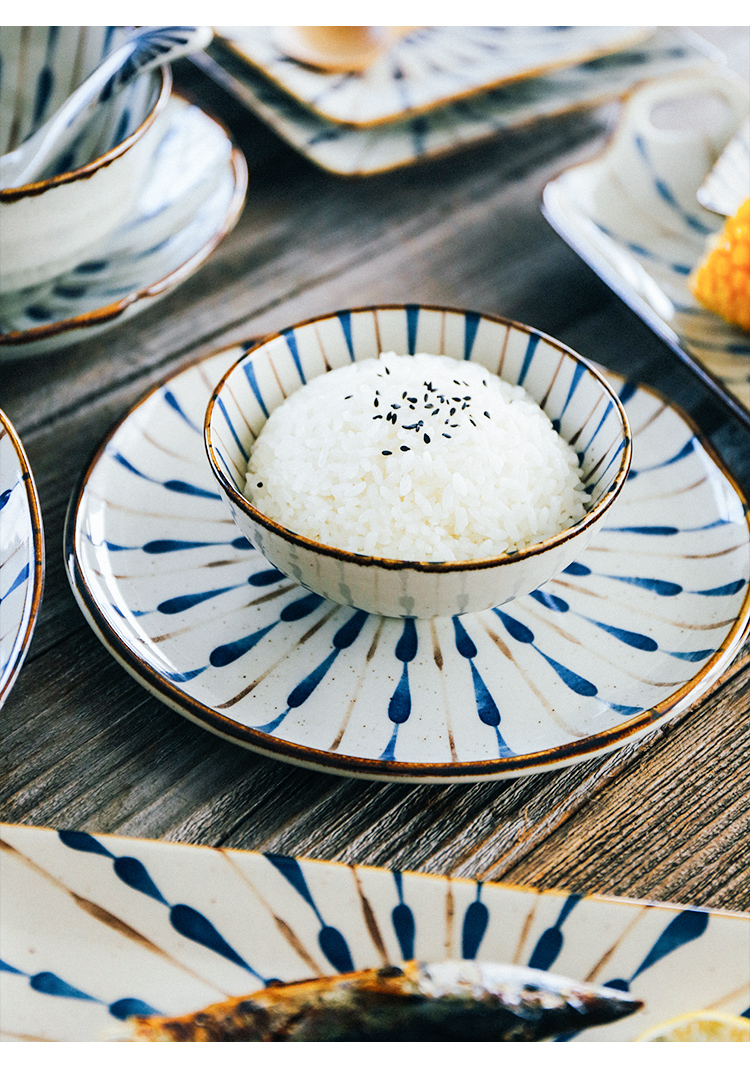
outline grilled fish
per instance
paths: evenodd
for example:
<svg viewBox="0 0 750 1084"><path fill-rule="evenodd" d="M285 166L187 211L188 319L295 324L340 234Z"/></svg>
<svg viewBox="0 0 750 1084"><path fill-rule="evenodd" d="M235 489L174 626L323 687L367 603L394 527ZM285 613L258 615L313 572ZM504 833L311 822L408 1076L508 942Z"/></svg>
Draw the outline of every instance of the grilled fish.
<svg viewBox="0 0 750 1084"><path fill-rule="evenodd" d="M528 968L464 960L429 964L416 961L288 984L273 984L252 994L215 1004L195 1013L177 1017L143 1016L129 1019L130 1041L171 1042L424 1041L537 1041L623 1018L643 1006L641 1001L621 991L598 987Z"/></svg>

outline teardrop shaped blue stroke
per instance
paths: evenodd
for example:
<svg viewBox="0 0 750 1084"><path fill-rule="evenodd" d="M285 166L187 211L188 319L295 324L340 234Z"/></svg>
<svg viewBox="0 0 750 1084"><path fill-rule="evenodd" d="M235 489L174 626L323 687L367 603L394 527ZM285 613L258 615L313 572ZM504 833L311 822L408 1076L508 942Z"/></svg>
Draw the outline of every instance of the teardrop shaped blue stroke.
<svg viewBox="0 0 750 1084"><path fill-rule="evenodd" d="M718 597L734 595L744 588L747 582L747 579L739 579L715 588L691 591L690 593L708 597Z"/></svg>
<svg viewBox="0 0 750 1084"><path fill-rule="evenodd" d="M395 690L390 699L388 710L388 717L390 721L400 725L409 718L411 711L411 697L409 685L408 665L415 658L418 648L418 640L414 618L405 618L404 627L397 644L395 653L397 658L403 665L402 675Z"/></svg>
<svg viewBox="0 0 750 1084"><path fill-rule="evenodd" d="M310 891L301 868L297 860L288 856L269 853L263 855L298 893L311 908L321 926L318 936L318 941L321 949L328 960L340 972L352 971L355 967L345 939L338 929L326 924Z"/></svg>
<svg viewBox="0 0 750 1084"><path fill-rule="evenodd" d="M399 899L399 903L394 907L391 913L392 923L399 943L402 959L407 961L414 958L415 926L415 919L412 909L404 902L403 887L403 879L400 871L392 871Z"/></svg>
<svg viewBox="0 0 750 1084"><path fill-rule="evenodd" d="M207 918L189 905L181 904L176 904L170 907L170 921L175 930L183 936L211 950L264 981L263 977L237 952L231 947Z"/></svg>
<svg viewBox="0 0 750 1084"><path fill-rule="evenodd" d="M511 757L515 754L505 741L500 732L501 714L497 705L473 661L477 654L477 648L458 617L454 615L453 619L455 643L459 654L469 662L476 707L478 716L481 722L495 729L498 746L498 756L503 757Z"/></svg>
<svg viewBox="0 0 750 1084"><path fill-rule="evenodd" d="M213 649L209 656L209 662L211 666L219 668L229 665L245 655L273 629L279 624L277 620L250 634L235 641L220 645Z"/></svg>
<svg viewBox="0 0 750 1084"><path fill-rule="evenodd" d="M558 596L539 590L530 593L532 598L546 608L554 612L564 613L568 612L570 608L568 603Z"/></svg>
<svg viewBox="0 0 750 1084"><path fill-rule="evenodd" d="M354 353L351 323L352 316L350 310L341 311L336 314L340 322L344 335L351 360L353 361L355 356Z"/></svg>
<svg viewBox="0 0 750 1084"><path fill-rule="evenodd" d="M50 971L44 971L30 976L29 985L35 991L53 996L95 1002L100 1000L73 986Z"/></svg>
<svg viewBox="0 0 750 1084"><path fill-rule="evenodd" d="M199 497L212 500L222 500L217 492L206 490L191 483L180 480L173 480L161 481L145 474L134 466L119 452L110 451L112 458L127 470L139 477L154 484L160 485L170 491L177 492L184 495Z"/></svg>
<svg viewBox="0 0 750 1084"><path fill-rule="evenodd" d="M132 1016L145 1016L162 1015L158 1010L154 1008L148 1003L138 998L128 997L117 1000L109 1005L109 1013L116 1019L123 1021Z"/></svg>
<svg viewBox="0 0 750 1084"><path fill-rule="evenodd" d="M269 586L285 578L285 574L274 568L269 568L253 574L248 577L248 582L251 586L260 587Z"/></svg>
<svg viewBox="0 0 750 1084"><path fill-rule="evenodd" d="M306 382L305 374L300 359L299 351L295 333L293 329L286 329L283 334L293 358L298 373L303 383Z"/></svg>
<svg viewBox="0 0 750 1084"><path fill-rule="evenodd" d="M554 925L546 929L539 938L530 956L527 966L541 970L547 970L554 963L563 947L564 937L562 930L563 924L582 897L578 894L570 894L565 901Z"/></svg>
<svg viewBox="0 0 750 1084"><path fill-rule="evenodd" d="M468 360L471 359L471 355L481 318L477 312L465 312L464 335L464 350L463 357Z"/></svg>
<svg viewBox="0 0 750 1084"><path fill-rule="evenodd" d="M538 345L540 339L539 335L535 333L529 334L525 353L521 369L517 382L519 385L523 386Z"/></svg>
<svg viewBox="0 0 750 1084"><path fill-rule="evenodd" d="M130 856L115 856L93 837L81 832L62 831L57 834L62 842L73 849L101 855L113 859L114 871L118 878L129 887L146 895L161 903L169 909L171 925L182 935L220 954L248 971L263 981L262 976L229 945L209 920L189 905L181 904L170 905L156 886L142 862Z"/></svg>
<svg viewBox="0 0 750 1084"><path fill-rule="evenodd" d="M641 651L652 652L659 650L659 645L654 639L646 635L607 624L588 617L586 619L591 624L631 647Z"/></svg>
<svg viewBox="0 0 750 1084"><path fill-rule="evenodd" d="M416 342L420 310L419 306L411 305L405 306L407 329L407 352L414 355L416 348Z"/></svg>
<svg viewBox="0 0 750 1084"><path fill-rule="evenodd" d="M244 586L244 582L240 584L235 584L220 588L179 596L165 600L157 605L157 611L166 615L173 615L181 613L202 603Z"/></svg>
<svg viewBox="0 0 750 1084"><path fill-rule="evenodd" d="M660 934L651 949L629 979L618 978L607 981L603 985L627 992L635 978L668 955L701 936L707 929L709 922L709 913L698 909L686 909L675 916Z"/></svg>
<svg viewBox="0 0 750 1084"><path fill-rule="evenodd" d="M482 884L478 881L476 899L469 904L465 913L462 929L462 958L467 959L475 959L489 924L489 911L487 907L480 899Z"/></svg>
<svg viewBox="0 0 750 1084"><path fill-rule="evenodd" d="M216 403L231 434L233 440L238 450L246 461L249 456L249 451L244 446L235 427L234 421L228 410L224 401L220 398L217 398ZM227 466L226 461L222 455L222 462Z"/></svg>
<svg viewBox="0 0 750 1084"><path fill-rule="evenodd" d="M179 403L172 390L164 390L163 397L165 402L191 429L197 433L202 433L202 427L196 424L185 412Z"/></svg>
<svg viewBox="0 0 750 1084"><path fill-rule="evenodd" d="M541 650L534 642L534 634L530 628L496 607L493 612L497 614L509 635L519 642L531 646L555 671L568 688L579 695L586 697L594 697L598 695L598 688L586 678L570 669Z"/></svg>
<svg viewBox="0 0 750 1084"><path fill-rule="evenodd" d="M30 573L30 565L28 562L18 573L10 587L4 595L0 597L0 603L6 599L24 583L28 580Z"/></svg>
<svg viewBox="0 0 750 1084"><path fill-rule="evenodd" d="M248 359L242 366L243 371L257 402L265 416L268 417L269 413L264 402L259 386L252 359Z"/></svg>

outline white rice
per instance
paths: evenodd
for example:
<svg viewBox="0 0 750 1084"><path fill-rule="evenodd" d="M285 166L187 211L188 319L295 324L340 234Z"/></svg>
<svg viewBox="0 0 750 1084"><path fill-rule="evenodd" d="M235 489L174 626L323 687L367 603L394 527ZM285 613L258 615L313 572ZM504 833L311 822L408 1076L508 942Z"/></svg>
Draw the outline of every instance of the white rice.
<svg viewBox="0 0 750 1084"><path fill-rule="evenodd" d="M245 496L263 513L295 533L343 550L379 557L435 561L469 560L502 554L549 538L583 517L586 499L575 452L553 429L549 418L521 387L512 385L475 363L424 354L407 357L386 353L324 373L299 389L272 412L253 447L248 466Z"/></svg>

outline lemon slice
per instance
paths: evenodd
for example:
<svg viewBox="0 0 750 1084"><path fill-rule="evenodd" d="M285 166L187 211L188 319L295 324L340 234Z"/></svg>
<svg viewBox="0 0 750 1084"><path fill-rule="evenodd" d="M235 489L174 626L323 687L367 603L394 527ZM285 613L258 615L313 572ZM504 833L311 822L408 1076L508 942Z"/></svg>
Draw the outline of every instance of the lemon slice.
<svg viewBox="0 0 750 1084"><path fill-rule="evenodd" d="M684 1014L655 1026L641 1034L636 1041L647 1042L750 1042L750 1019L726 1013L705 1011Z"/></svg>

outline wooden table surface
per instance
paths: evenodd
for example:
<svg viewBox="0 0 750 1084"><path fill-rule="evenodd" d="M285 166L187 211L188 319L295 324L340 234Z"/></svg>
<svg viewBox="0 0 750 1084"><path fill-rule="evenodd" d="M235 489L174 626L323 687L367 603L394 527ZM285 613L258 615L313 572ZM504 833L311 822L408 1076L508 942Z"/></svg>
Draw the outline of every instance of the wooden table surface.
<svg viewBox="0 0 750 1084"><path fill-rule="evenodd" d="M177 74L228 123L249 161L248 201L239 224L194 277L143 315L86 343L0 369L0 403L22 438L39 489L47 548L45 593L29 654L0 717L1 774L0 821L253 849L520 884L750 910L750 651L746 643L720 681L681 717L629 747L564 770L515 780L444 786L373 783L296 768L240 749L186 721L135 682L95 638L73 598L64 569L62 542L65 509L77 478L112 425L157 380L208 351L338 308L384 302L426 302L500 313L541 329L612 369L655 386L688 412L711 441L742 488L750 494L750 432L600 280L548 225L539 208L546 180L601 148L615 107L544 121L457 155L380 177L346 180L325 174L285 145L229 98L213 92L182 63ZM734 69L750 75L750 33L746 27L704 29L726 52Z"/></svg>

